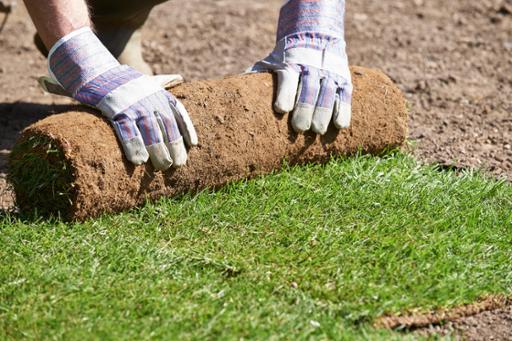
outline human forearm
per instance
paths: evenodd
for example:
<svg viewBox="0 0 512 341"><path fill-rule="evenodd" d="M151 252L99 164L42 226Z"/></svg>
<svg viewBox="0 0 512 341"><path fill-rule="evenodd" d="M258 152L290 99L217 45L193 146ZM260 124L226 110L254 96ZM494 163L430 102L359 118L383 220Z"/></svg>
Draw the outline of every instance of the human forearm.
<svg viewBox="0 0 512 341"><path fill-rule="evenodd" d="M82 103L100 110L105 117L111 121L118 136L128 160L138 165L150 159L156 170L167 170L171 165L180 166L185 165L187 158L186 142L189 146L197 145L197 135L188 114L182 104L151 77L143 74L127 65L121 65L95 34L92 30L86 0L47 0L45 5L39 4L40 0L24 0L41 37L49 51L48 60L50 77L62 88L64 93Z"/></svg>
<svg viewBox="0 0 512 341"><path fill-rule="evenodd" d="M70 33L82 27L91 26L91 22L89 18L88 8L85 0L46 0L43 5L41 0L23 0L37 29L39 34L45 45L49 49L61 38Z"/></svg>

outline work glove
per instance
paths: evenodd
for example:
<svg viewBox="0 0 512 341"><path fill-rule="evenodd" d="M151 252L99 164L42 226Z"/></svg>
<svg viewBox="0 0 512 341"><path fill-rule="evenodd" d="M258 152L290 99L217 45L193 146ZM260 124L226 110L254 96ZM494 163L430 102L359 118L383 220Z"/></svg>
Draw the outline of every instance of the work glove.
<svg viewBox="0 0 512 341"><path fill-rule="evenodd" d="M186 163L187 157L186 142L190 147L197 144L197 134L189 116L183 105L160 85L153 77L145 75L126 65L121 65L103 45L90 28L86 27L68 34L57 42L50 51L48 59L50 77L61 86L67 94L84 104L99 109L112 123L128 160L133 163L139 165L150 159L156 170L167 170L171 165L180 166Z"/></svg>
<svg viewBox="0 0 512 341"><path fill-rule="evenodd" d="M276 46L270 55L250 68L247 72L276 72L278 80L277 95L274 107L275 111L282 113L292 112L291 124L295 131L304 132L309 130L322 135L326 133L331 120L337 128L349 128L351 119L352 84L344 40L344 22L345 0L287 0L281 9L279 19Z"/></svg>

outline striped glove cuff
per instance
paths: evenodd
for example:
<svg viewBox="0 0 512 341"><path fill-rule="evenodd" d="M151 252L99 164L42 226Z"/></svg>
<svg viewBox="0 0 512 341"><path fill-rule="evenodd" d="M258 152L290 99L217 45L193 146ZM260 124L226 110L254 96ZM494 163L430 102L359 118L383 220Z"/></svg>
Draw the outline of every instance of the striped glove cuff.
<svg viewBox="0 0 512 341"><path fill-rule="evenodd" d="M69 34L57 41L51 49L48 56L49 68L49 73L53 79L59 83L71 96L86 104L95 105L86 98L77 98L78 94L84 85L113 69L120 66L118 62L92 31L89 27L85 27Z"/></svg>
<svg viewBox="0 0 512 341"><path fill-rule="evenodd" d="M277 37L277 45L284 39L285 49L292 48L310 48L322 50L335 42L344 40L344 24L345 0L288 0L281 9L279 19Z"/></svg>

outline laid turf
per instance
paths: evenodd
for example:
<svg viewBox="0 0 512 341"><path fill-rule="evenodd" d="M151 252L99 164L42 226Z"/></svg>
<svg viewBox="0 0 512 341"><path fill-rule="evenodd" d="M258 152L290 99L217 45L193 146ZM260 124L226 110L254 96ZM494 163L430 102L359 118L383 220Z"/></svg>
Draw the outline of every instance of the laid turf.
<svg viewBox="0 0 512 341"><path fill-rule="evenodd" d="M380 314L416 308L421 310L470 302L483 294L498 293L510 294L512 283L512 185L471 172L454 173L420 165L408 155L394 154L379 158L364 156L331 162L327 165L290 168L281 173L231 185L217 192L204 192L179 199L168 199L125 214L104 217L81 224L66 224L56 221L28 221L8 214L0 218L0 339L34 338L97 339L198 339L281 338L293 340L312 337L337 339L399 337L399 334L371 329L371 321Z"/></svg>

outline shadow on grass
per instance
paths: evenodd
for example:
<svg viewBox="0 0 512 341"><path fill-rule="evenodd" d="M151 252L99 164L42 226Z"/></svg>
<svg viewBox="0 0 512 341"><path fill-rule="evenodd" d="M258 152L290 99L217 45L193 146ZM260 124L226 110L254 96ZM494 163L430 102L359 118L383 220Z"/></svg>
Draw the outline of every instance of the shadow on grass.
<svg viewBox="0 0 512 341"><path fill-rule="evenodd" d="M60 216L48 215L43 215L36 211L21 211L16 207L11 208L7 209L0 208L0 222L19 222L23 224L30 224L49 223L59 223L72 224L75 222L64 219Z"/></svg>

